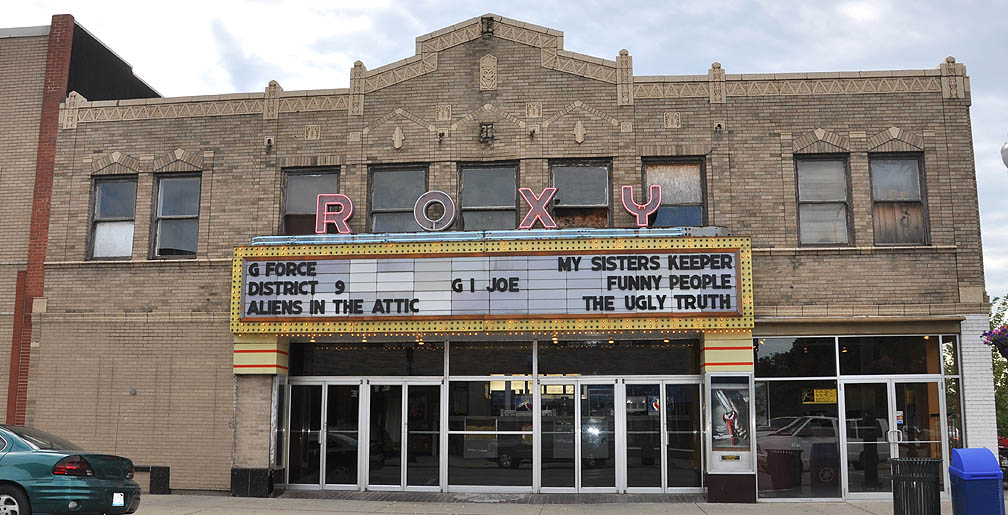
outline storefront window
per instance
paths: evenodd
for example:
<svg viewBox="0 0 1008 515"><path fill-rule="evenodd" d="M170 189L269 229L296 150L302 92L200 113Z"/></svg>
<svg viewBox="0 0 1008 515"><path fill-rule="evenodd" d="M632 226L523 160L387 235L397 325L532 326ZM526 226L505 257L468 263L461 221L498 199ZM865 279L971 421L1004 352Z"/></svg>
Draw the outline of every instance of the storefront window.
<svg viewBox="0 0 1008 515"><path fill-rule="evenodd" d="M836 376L835 338L829 337L814 337L812 338L759 338L754 340L754 360L756 377L799 377Z"/></svg>
<svg viewBox="0 0 1008 515"><path fill-rule="evenodd" d="M806 498L819 497L834 498L841 497L840 478L840 431L842 427L839 417L836 380L800 380L796 381L769 381L756 383L757 449L757 481L760 498Z"/></svg>
<svg viewBox="0 0 1008 515"><path fill-rule="evenodd" d="M693 375L700 373L699 353L700 343L696 340L651 340L629 341L584 340L580 341L559 341L555 343L541 342L538 349L538 370L540 375Z"/></svg>
<svg viewBox="0 0 1008 515"><path fill-rule="evenodd" d="M957 336L941 336L942 347L943 369L944 375L959 375L959 364L958 341Z"/></svg>
<svg viewBox="0 0 1008 515"><path fill-rule="evenodd" d="M424 344L414 343L291 343L290 348L290 375L296 376L443 376L444 346L442 342L425 342Z"/></svg>
<svg viewBox="0 0 1008 515"><path fill-rule="evenodd" d="M532 371L532 347L530 342L450 342L449 362L450 374L454 376L489 376L512 375L530 375Z"/></svg>
<svg viewBox="0 0 1008 515"><path fill-rule="evenodd" d="M937 336L891 336L889 337L841 337L839 341L840 373L847 375L928 374L941 374L940 346Z"/></svg>
<svg viewBox="0 0 1008 515"><path fill-rule="evenodd" d="M451 381L449 388L449 422L448 480L451 485L502 486L531 486L532 478L533 422L533 383L529 381Z"/></svg>

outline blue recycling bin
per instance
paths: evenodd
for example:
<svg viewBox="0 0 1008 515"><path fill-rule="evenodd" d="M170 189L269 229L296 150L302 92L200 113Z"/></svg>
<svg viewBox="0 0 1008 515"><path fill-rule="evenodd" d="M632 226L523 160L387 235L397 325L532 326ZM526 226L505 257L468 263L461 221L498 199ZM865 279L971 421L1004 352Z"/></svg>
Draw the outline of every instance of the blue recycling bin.
<svg viewBox="0 0 1008 515"><path fill-rule="evenodd" d="M1003 475L996 457L988 448L967 448L965 449L952 449L949 471L950 475L953 515L1005 515L1004 493L1002 485Z"/></svg>

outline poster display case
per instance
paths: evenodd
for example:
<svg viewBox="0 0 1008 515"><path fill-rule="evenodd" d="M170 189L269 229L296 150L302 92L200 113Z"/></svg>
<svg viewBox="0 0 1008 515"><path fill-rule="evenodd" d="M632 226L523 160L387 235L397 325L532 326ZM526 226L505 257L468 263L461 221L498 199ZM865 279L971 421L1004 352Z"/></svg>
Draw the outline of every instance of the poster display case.
<svg viewBox="0 0 1008 515"><path fill-rule="evenodd" d="M755 421L753 414L753 375L745 373L713 373L706 376L706 416L707 426L708 472L714 474L754 474Z"/></svg>

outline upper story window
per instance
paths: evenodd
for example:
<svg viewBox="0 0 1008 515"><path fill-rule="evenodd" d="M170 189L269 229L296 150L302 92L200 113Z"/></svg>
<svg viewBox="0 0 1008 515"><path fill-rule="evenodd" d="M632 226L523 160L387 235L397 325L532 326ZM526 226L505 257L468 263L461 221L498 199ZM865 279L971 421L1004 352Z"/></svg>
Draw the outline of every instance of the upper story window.
<svg viewBox="0 0 1008 515"><path fill-rule="evenodd" d="M517 169L516 165L475 165L462 167L460 181L461 215L461 229L472 231L514 229L516 225L516 191Z"/></svg>
<svg viewBox="0 0 1008 515"><path fill-rule="evenodd" d="M847 178L846 161L841 158L804 158L796 160L797 180L799 241L803 245L817 245L840 244L846 245L850 243L850 196Z"/></svg>
<svg viewBox="0 0 1008 515"><path fill-rule="evenodd" d="M553 186L557 188L553 203L553 216L559 228L574 227L586 227L603 228L609 226L610 201L610 177L611 163L607 161L590 161L586 162L569 162L551 163Z"/></svg>
<svg viewBox="0 0 1008 515"><path fill-rule="evenodd" d="M108 258L128 258L132 256L137 181L136 177L118 177L95 180L94 185L90 256L95 259Z"/></svg>
<svg viewBox="0 0 1008 515"><path fill-rule="evenodd" d="M876 244L925 244L927 239L923 180L920 157L904 157L903 156L869 156L871 174L874 228L874 240Z"/></svg>
<svg viewBox="0 0 1008 515"><path fill-rule="evenodd" d="M192 257L196 256L198 233L201 177L197 175L187 175L179 176L157 176L157 200L155 208L154 239L153 253L155 257Z"/></svg>
<svg viewBox="0 0 1008 515"><path fill-rule="evenodd" d="M317 200L318 194L332 194L339 193L339 180L338 169L327 168L325 169L302 169L285 171L285 184L284 207L282 222L281 233L285 235L294 235L315 234L315 227ZM330 224L326 230L336 232L335 226Z"/></svg>
<svg viewBox="0 0 1008 515"><path fill-rule="evenodd" d="M426 168L402 168L400 169L385 169L373 170L371 174L370 206L371 220L371 231L376 232L417 232L422 230L415 220L413 211L416 201L426 190Z"/></svg>
<svg viewBox="0 0 1008 515"><path fill-rule="evenodd" d="M662 186L662 197L660 207L650 218L649 227L672 227L703 226L706 222L704 205L705 193L705 184L702 163L698 161L691 162L669 162L645 163L644 169L645 181L645 196L651 186L656 184Z"/></svg>

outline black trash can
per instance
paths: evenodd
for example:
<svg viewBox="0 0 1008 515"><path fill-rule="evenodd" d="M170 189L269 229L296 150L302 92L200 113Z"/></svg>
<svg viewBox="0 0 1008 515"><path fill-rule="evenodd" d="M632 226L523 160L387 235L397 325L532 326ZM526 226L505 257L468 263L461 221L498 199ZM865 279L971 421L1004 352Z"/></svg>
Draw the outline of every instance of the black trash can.
<svg viewBox="0 0 1008 515"><path fill-rule="evenodd" d="M895 458L890 460L892 469L894 509L894 515L940 515L940 476L942 472L942 460L935 458Z"/></svg>

